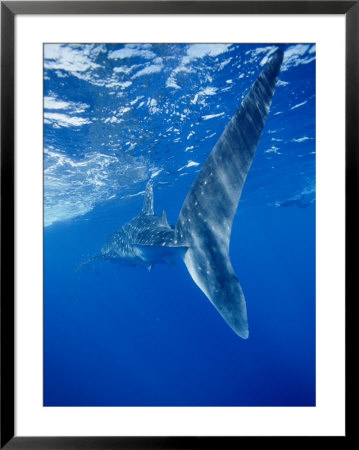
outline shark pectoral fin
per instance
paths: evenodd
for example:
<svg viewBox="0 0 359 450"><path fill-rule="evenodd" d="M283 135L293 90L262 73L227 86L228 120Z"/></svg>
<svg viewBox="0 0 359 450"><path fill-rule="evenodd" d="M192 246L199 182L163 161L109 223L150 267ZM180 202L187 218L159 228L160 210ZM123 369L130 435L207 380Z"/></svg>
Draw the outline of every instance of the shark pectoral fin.
<svg viewBox="0 0 359 450"><path fill-rule="evenodd" d="M174 262L177 257L183 257L188 248L189 247L183 246L164 246L146 245L136 244L132 246L135 248L138 255L142 260L147 262L151 265L155 263L167 263L170 265L174 265Z"/></svg>
<svg viewBox="0 0 359 450"><path fill-rule="evenodd" d="M154 215L154 209L153 202L154 204L153 197L153 189L151 181L148 181L145 191L144 200L141 213L148 215Z"/></svg>
<svg viewBox="0 0 359 450"><path fill-rule="evenodd" d="M191 276L194 281L215 307L222 317L238 336L246 340L249 336L246 304L242 289L230 263L229 256L219 254L213 259L207 259L199 248L189 248L184 257L184 261Z"/></svg>
<svg viewBox="0 0 359 450"><path fill-rule="evenodd" d="M176 267L177 263L177 255L173 256L172 255L170 256L165 258L165 262L170 266L172 267Z"/></svg>

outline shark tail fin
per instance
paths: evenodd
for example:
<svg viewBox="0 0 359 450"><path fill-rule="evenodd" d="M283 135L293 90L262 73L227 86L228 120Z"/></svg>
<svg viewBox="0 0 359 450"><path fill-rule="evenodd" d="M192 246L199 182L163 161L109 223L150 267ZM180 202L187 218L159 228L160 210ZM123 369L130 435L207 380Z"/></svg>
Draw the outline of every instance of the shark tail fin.
<svg viewBox="0 0 359 450"><path fill-rule="evenodd" d="M154 199L153 191L153 187L151 181L147 181L144 197L144 200L141 213L148 215L154 215L154 202L153 197Z"/></svg>
<svg viewBox="0 0 359 450"><path fill-rule="evenodd" d="M243 186L252 163L270 108L283 58L283 52L278 48L249 91L213 149L195 180L184 202L178 218L175 231L178 242L185 242L189 247L184 256L184 261L192 278L213 304L225 320L240 337L248 338L248 330L246 304L242 290L231 264L229 253L230 237L234 218L240 198Z"/></svg>

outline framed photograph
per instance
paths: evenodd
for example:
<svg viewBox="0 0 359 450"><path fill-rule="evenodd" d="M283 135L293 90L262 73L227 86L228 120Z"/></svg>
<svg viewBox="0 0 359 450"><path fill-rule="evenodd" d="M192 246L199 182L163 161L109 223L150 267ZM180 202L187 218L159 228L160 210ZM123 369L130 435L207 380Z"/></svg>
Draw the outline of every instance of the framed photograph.
<svg viewBox="0 0 359 450"><path fill-rule="evenodd" d="M1 3L1 448L203 448L209 445L231 446L248 437L349 437L346 343L349 337L346 313L354 276L349 249L355 248L357 223L348 211L357 204L358 48L358 2L254 2L154 2L9 2Z"/></svg>

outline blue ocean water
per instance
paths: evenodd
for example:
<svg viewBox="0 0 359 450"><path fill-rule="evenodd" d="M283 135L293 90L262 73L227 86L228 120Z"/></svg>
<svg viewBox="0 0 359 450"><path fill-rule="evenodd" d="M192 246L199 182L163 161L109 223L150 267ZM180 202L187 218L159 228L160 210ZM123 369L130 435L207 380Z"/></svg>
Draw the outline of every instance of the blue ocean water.
<svg viewBox="0 0 359 450"><path fill-rule="evenodd" d="M153 181L155 213L166 210L168 221L174 226L187 193L206 158L246 93L276 48L273 44L127 44L46 44L44 50L44 406L315 406L315 46L308 44L283 44L284 59L272 105L254 161L246 182L233 226L230 250L232 263L243 289L248 308L249 338L244 341L234 333L192 280L184 264L179 260L176 266L156 265L149 271L143 267L127 267L96 258L108 236L141 211L146 181Z"/></svg>

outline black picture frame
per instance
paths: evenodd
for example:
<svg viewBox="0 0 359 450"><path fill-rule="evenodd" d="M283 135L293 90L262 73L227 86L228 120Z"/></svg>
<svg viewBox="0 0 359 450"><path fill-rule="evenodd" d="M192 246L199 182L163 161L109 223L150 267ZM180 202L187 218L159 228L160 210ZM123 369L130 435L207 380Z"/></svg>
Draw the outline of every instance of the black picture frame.
<svg viewBox="0 0 359 450"><path fill-rule="evenodd" d="M350 404L350 373L352 373L348 347L353 339L350 324L350 303L355 301L354 295L357 290L354 286L357 271L353 253L357 247L359 223L355 213L358 207L359 103L359 1L168 1L135 1L1 1L1 418L1 433L0 448L13 449L126 449L137 448L150 449L203 448L212 447L231 448L241 444L250 437L101 437L36 437L14 436L14 374L14 225L14 116L16 112L14 108L14 19L17 14L196 14L332 14L345 15L346 23L346 198L345 203L346 237L346 354L346 435L338 438L347 441L352 435ZM278 437L285 445L293 438ZM311 438L301 437L306 440Z"/></svg>

